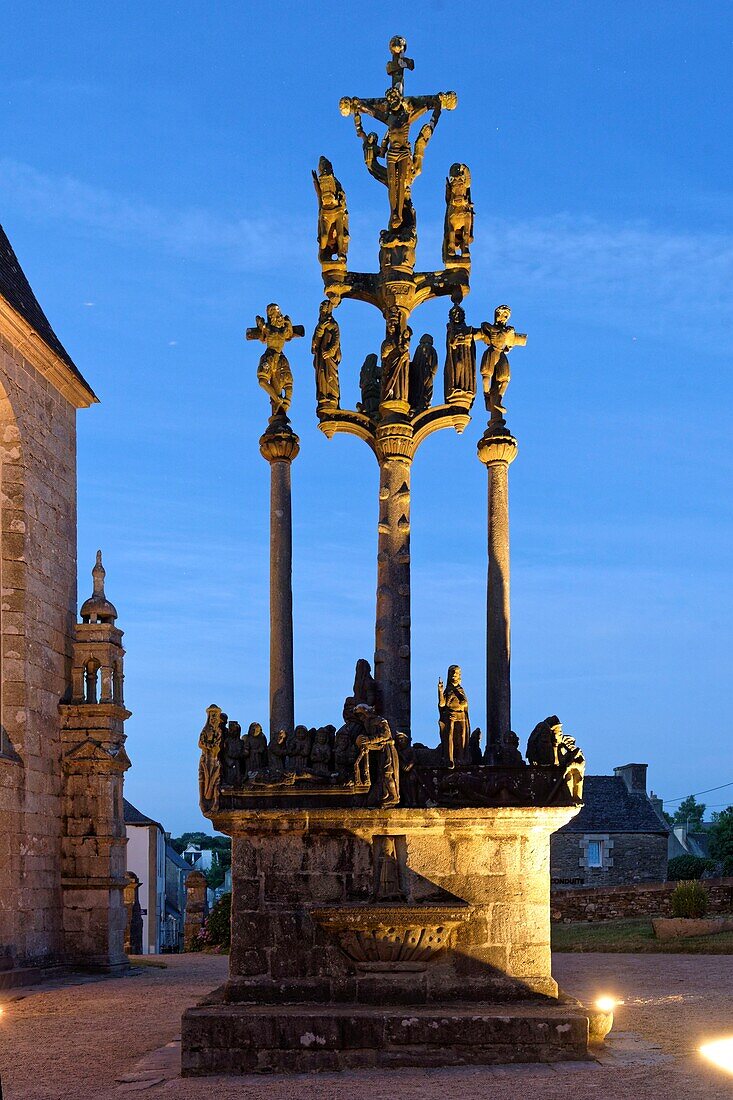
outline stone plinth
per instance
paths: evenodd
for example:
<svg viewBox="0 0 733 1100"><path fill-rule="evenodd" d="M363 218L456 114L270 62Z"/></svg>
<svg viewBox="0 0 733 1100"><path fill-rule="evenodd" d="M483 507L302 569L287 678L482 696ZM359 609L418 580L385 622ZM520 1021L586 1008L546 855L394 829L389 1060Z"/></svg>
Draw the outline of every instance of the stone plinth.
<svg viewBox="0 0 733 1100"><path fill-rule="evenodd" d="M585 1053L587 1018L558 1004L550 957L549 837L577 811L572 807L513 807L493 809L429 809L353 810L346 820L341 810L237 811L213 815L214 827L233 836L232 936L230 979L214 999L184 1015L183 1066L190 1073L329 1068L377 1064L451 1064L578 1057ZM401 1028L399 1006L421 1006L436 1049ZM305 1020L324 1017L325 1044L316 1048L330 1057L314 1061L297 1036L318 1030ZM453 1038L465 1013L471 1016L474 1037L462 1044ZM360 1040L337 1047L344 1030L359 1027Z"/></svg>
<svg viewBox="0 0 733 1100"><path fill-rule="evenodd" d="M192 871L187 877L185 882L186 894L186 903L184 925L184 951L199 951L201 947L199 936L208 912L207 897L207 883L204 873L197 871Z"/></svg>

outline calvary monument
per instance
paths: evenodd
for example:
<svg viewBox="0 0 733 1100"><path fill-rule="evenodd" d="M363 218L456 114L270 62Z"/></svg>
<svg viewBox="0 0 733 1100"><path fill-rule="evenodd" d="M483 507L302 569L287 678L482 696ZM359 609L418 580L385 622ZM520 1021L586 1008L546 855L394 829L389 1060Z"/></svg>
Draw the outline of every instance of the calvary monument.
<svg viewBox="0 0 733 1100"><path fill-rule="evenodd" d="M446 170L442 268L416 272L417 219L414 192L435 127L458 104L455 92L407 96L404 79L415 68L402 37L390 41L387 90L380 98L341 98L341 115L351 119L367 170L386 194L386 225L379 235L377 271L359 273L348 268L349 221L345 189L325 155L312 174L318 203L318 254L325 290L311 342L319 426L329 439L341 431L355 435L371 449L379 466L374 662L358 657L353 684L316 729L298 723L293 681L291 470L300 446L288 415L292 396L291 342L306 332L272 302L245 335L264 345L256 376L270 401L270 416L259 443L271 476L270 649L270 710L268 732L255 720L243 728L212 704L199 741L201 810L233 842L232 939L229 981L183 1018L183 1071L188 1074L554 1060L586 1057L590 1012L560 996L550 968L549 839L581 806L585 758L554 714L531 731L524 756L511 726L508 472L518 448L505 420L511 353L528 339L511 325L506 304L475 325L465 319L475 229L470 170L461 162ZM488 473L488 560L486 658L486 732L473 728L458 662L438 681L436 729L413 731L411 719L410 510L412 464L422 441L444 427L463 432L470 419L479 374L489 419L477 452ZM385 323L380 351L367 351L362 364L342 363L338 307L348 297L380 311ZM447 315L441 401L435 397L440 342L427 333L414 340L411 317L422 303L445 298ZM361 388L356 408L341 407L342 371ZM371 119L382 127L382 135L365 129Z"/></svg>

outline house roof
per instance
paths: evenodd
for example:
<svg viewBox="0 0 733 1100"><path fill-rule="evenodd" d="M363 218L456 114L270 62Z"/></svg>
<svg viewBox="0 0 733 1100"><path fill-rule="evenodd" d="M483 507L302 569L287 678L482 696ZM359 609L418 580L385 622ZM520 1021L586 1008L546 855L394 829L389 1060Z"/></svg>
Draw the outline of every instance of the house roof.
<svg viewBox="0 0 733 1100"><path fill-rule="evenodd" d="M191 865L184 859L182 857L170 843L166 843L166 858L176 866L183 869L187 872L191 872Z"/></svg>
<svg viewBox="0 0 733 1100"><path fill-rule="evenodd" d="M77 381L85 389L92 400L97 400L93 391L56 335L40 305L22 269L4 229L0 225L0 295L6 302L37 334L56 357L62 361Z"/></svg>
<svg viewBox="0 0 733 1100"><path fill-rule="evenodd" d="M123 803L124 821L126 825L155 826L164 832L162 825L157 821L145 815L129 802L127 799L123 798Z"/></svg>
<svg viewBox="0 0 733 1100"><path fill-rule="evenodd" d="M585 776L583 792L584 804L579 813L558 832L585 833L639 832L667 835L670 831L660 818L646 794L629 792L623 778L615 776Z"/></svg>

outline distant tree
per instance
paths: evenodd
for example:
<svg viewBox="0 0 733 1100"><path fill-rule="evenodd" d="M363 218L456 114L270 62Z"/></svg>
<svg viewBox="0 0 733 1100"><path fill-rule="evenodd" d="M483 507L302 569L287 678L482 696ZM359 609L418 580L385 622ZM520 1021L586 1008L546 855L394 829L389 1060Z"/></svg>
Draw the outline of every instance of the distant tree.
<svg viewBox="0 0 733 1100"><path fill-rule="evenodd" d="M702 824L706 807L705 804L699 804L694 795L690 795L680 803L672 818L672 823L676 825L683 825L688 824L693 827L697 827Z"/></svg>
<svg viewBox="0 0 733 1100"><path fill-rule="evenodd" d="M681 881L697 880L703 877L703 873L715 870L715 860L688 854L683 854L668 861L667 881Z"/></svg>
<svg viewBox="0 0 733 1100"><path fill-rule="evenodd" d="M709 847L711 856L720 864L725 875L733 875L733 805L721 811L713 813L712 823L709 830Z"/></svg>
<svg viewBox="0 0 733 1100"><path fill-rule="evenodd" d="M218 835L213 836L199 831L197 832L184 832L179 838L172 838L170 842L173 848L181 855L190 844L197 846L203 850L210 850L215 853L215 859L212 863L212 867L217 858L221 866L225 871L231 864L231 838L226 836Z"/></svg>

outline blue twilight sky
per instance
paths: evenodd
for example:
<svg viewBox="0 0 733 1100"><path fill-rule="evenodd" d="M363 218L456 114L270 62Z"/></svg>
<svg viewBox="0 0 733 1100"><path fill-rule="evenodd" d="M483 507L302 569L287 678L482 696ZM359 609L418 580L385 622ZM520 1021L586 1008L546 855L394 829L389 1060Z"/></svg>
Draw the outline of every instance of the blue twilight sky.
<svg viewBox="0 0 733 1100"><path fill-rule="evenodd" d="M128 798L174 831L205 826L196 804L197 735L212 700L243 724L267 718L268 469L257 451L267 403L256 383L257 346L243 342L243 331L273 298L311 333L322 291L314 241L316 205L310 175L320 153L330 156L349 196L352 267L370 271L387 211L385 191L367 175L351 121L338 115L339 96L382 94L389 36L403 32L417 65L407 91L458 90L459 110L443 116L415 188L422 268L439 267L445 172L455 159L471 165L477 228L468 319L476 325L506 300L529 347L514 353L508 419L521 447L511 471L514 726L523 739L547 713L557 712L582 745L594 774L632 760L649 761L651 786L668 799L731 781L731 407L733 403L733 187L731 180L733 10L727 0L416 2L361 3L129 0L123 4L13 0L4 7L0 218L52 324L103 403L79 414L79 598L88 595L95 550L104 548L108 588L127 636ZM337 722L357 657L373 653L377 468L365 445L347 436L326 440L316 428L309 340L291 353L296 381L292 417L303 447L294 467L296 719L309 725ZM416 740L437 741L435 684L450 662L462 664L474 722L483 726L486 472L474 455L483 419L479 406L463 437L444 432L423 444L413 474L413 730ZM342 393L355 400L359 364L380 341L379 316L367 305L345 302L339 313L343 340ZM444 341L445 303L431 303L413 315L413 328ZM733 786L706 799L712 806L733 801Z"/></svg>

